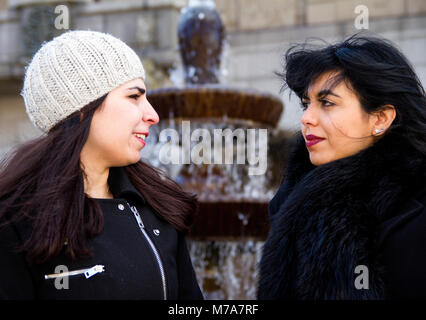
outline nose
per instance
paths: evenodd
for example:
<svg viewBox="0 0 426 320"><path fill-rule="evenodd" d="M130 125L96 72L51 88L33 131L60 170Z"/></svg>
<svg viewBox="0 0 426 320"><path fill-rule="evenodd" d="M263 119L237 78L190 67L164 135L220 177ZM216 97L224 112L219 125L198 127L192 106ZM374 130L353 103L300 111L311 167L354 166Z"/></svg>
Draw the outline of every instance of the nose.
<svg viewBox="0 0 426 320"><path fill-rule="evenodd" d="M317 113L314 106L311 103L306 110L304 112L302 116L301 121L304 126L316 126L318 123L318 118Z"/></svg>
<svg viewBox="0 0 426 320"><path fill-rule="evenodd" d="M159 121L159 117L157 113L153 107L149 102L150 101L146 100L145 106L143 114L142 119L144 122L150 123L150 125L154 125L158 123Z"/></svg>

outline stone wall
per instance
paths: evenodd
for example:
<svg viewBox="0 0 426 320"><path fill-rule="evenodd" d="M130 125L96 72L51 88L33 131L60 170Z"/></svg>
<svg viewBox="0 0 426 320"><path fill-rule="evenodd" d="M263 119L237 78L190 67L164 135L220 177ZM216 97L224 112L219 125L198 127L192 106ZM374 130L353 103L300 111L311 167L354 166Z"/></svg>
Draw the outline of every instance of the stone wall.
<svg viewBox="0 0 426 320"><path fill-rule="evenodd" d="M422 0L284 0L215 0L218 9L221 13L229 32L256 30L293 26L313 25L323 23L336 23L355 19L354 8L359 5L364 5L369 9L370 18L374 18L396 17L417 15L426 13L426 1Z"/></svg>
<svg viewBox="0 0 426 320"><path fill-rule="evenodd" d="M317 37L332 42L358 31L354 25L356 6L363 5L368 8L369 18L369 31L380 34L396 43L412 62L423 83L426 84L426 0L239 0L214 0L226 26L228 35L223 64L222 82L234 86L263 90L278 96L282 81L273 73L281 70L282 56L291 43L303 41L310 37ZM168 73L180 63L177 45L177 25L181 8L186 5L187 0L117 0L101 1L67 0L70 4L73 29L89 29L112 33L127 42L141 55L151 80L148 87L152 88L172 85ZM19 93L23 72L23 64L20 58L24 49L23 42L21 14L23 6L33 0L0 0L0 79L2 87L0 91L0 153L13 145L39 133L27 120L23 103ZM278 125L284 128L294 130L299 129L301 112L295 95L290 101L287 93L281 95L285 105L285 110Z"/></svg>
<svg viewBox="0 0 426 320"><path fill-rule="evenodd" d="M43 0L0 0L0 81L1 85L0 96L0 156L13 146L41 134L40 130L32 126L26 115L23 100L19 94L22 84L25 66L29 60L27 56L26 37L31 39L32 35L24 34L25 27L24 15L38 6L45 6L47 11L55 9L56 5L65 4L69 7L71 19L71 29L87 29L110 33L120 38L131 46L142 58L149 78L147 85L152 88L171 85L168 74L169 69L179 60L177 45L176 28L181 8L187 3L183 0L148 0L102 1L98 2L79 0L58 1L54 0L47 1Z"/></svg>
<svg viewBox="0 0 426 320"><path fill-rule="evenodd" d="M228 32L228 44L223 67L226 71L222 81L234 86L258 89L281 95L285 105L285 109L279 123L280 127L291 130L299 130L301 113L296 95L289 97L288 93L279 94L282 83L275 73L282 70L282 56L292 43L302 42L309 38L319 38L329 42L337 41L360 30L356 29L354 23L356 16L355 7L362 4L368 8L369 18L369 31L383 36L394 42L411 61L424 86L426 85L426 20L426 0L321 0L287 1L265 0L260 2L253 0L215 0L217 6L221 13Z"/></svg>

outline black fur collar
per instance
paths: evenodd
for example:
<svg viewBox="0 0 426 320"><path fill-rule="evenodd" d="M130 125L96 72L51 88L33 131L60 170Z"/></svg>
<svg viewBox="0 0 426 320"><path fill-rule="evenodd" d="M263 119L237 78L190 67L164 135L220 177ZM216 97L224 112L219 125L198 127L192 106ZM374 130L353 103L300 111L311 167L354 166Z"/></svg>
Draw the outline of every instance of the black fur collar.
<svg viewBox="0 0 426 320"><path fill-rule="evenodd" d="M278 210L270 215L271 231L265 244L260 265L259 291L258 296L262 299L379 299L384 298L383 268L380 262L378 236L380 223L398 213L398 209L414 194L424 187L425 175L425 157L400 138L390 133L370 147L352 156L317 167L311 165L302 135L298 137L297 142L290 156L286 178L280 192L280 205ZM357 290L354 285L355 277L354 270L357 265L366 265L369 269L369 290Z"/></svg>

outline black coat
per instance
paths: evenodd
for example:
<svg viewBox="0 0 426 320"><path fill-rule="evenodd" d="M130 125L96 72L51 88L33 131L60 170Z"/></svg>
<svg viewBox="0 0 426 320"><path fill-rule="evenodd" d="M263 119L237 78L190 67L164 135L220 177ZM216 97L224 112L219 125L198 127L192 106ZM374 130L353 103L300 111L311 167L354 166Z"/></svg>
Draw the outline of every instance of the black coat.
<svg viewBox="0 0 426 320"><path fill-rule="evenodd" d="M122 168L111 168L108 180L114 199L97 199L104 213L104 227L100 234L89 241L89 245L92 251L92 257L73 261L62 253L45 263L37 265L27 263L22 254L17 254L12 248L21 243L30 230L20 226L24 224L14 224L0 230L0 298L5 299L164 299L163 280L155 254L147 239L143 234L129 205L136 206L142 219L144 227L158 254L164 271L166 293L167 299L204 299L198 285L187 248L184 236L156 214L132 184ZM98 265L104 265L104 271L87 278L82 274L69 276L67 285L64 278L54 279L45 279L45 275L54 274L56 266L66 266L69 272L88 268Z"/></svg>
<svg viewBox="0 0 426 320"><path fill-rule="evenodd" d="M264 246L260 266L258 297L262 299L357 299L379 299L426 298L426 222L425 157L400 138L388 134L372 146L354 155L316 167L312 165L302 135L298 136L297 141L290 155L287 172L284 182L268 206L271 229ZM355 285L361 275L363 279L368 279L367 286ZM358 266L366 266L361 270L355 270Z"/></svg>

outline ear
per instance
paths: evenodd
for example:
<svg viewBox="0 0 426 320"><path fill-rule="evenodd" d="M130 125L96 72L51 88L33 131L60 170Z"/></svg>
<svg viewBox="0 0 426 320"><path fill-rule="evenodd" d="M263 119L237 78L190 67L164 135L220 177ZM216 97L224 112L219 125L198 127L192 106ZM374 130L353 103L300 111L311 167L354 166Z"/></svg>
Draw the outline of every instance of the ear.
<svg viewBox="0 0 426 320"><path fill-rule="evenodd" d="M374 117L373 118L374 123L373 124L373 135L380 135L383 133L390 127L394 120L396 116L396 110L394 106L389 104L383 106L377 111L373 113Z"/></svg>

